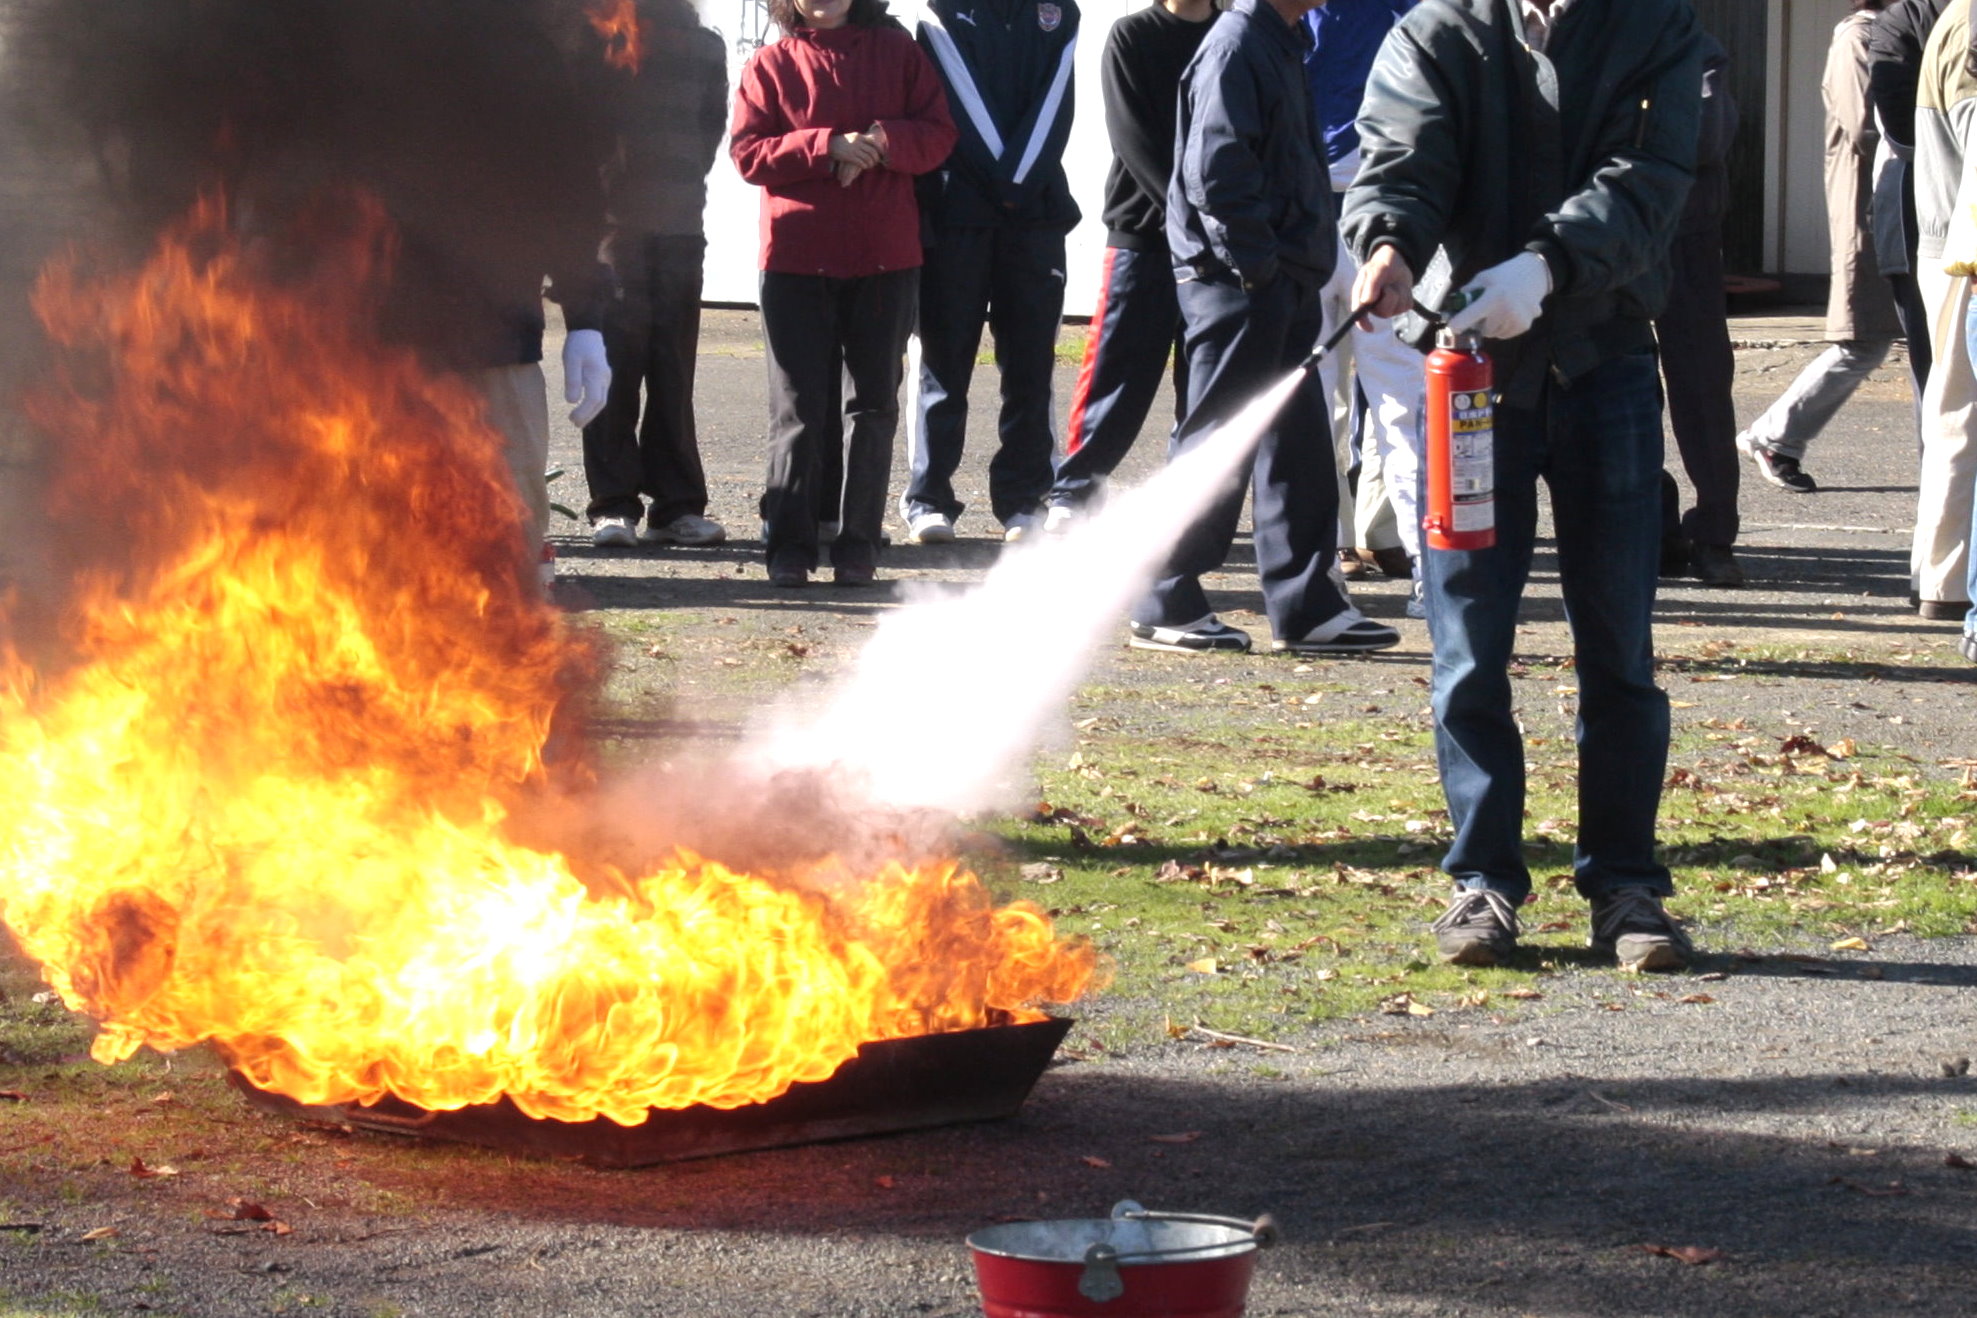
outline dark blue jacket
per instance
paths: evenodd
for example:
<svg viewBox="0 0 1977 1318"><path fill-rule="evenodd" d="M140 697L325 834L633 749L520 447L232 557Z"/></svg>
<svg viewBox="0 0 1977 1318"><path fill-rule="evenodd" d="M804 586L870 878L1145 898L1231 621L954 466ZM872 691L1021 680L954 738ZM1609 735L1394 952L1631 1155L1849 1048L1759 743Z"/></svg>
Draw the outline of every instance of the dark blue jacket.
<svg viewBox="0 0 1977 1318"><path fill-rule="evenodd" d="M1266 286L1280 274L1321 285L1332 273L1337 249L1334 207L1301 60L1310 42L1306 28L1285 22L1265 0L1236 0L1218 19L1183 76L1177 128L1176 168L1168 194L1167 233L1177 276L1182 280L1234 272L1247 288Z"/></svg>
<svg viewBox="0 0 1977 1318"><path fill-rule="evenodd" d="M1334 166L1359 152L1360 142L1356 124L1368 75L1388 31L1418 0L1330 0L1323 6L1305 13L1303 20L1313 39L1313 47L1303 60L1324 138L1327 164Z"/></svg>
<svg viewBox="0 0 1977 1318"><path fill-rule="evenodd" d="M1074 0L929 0L917 34L939 74L960 139L945 165L922 179L918 193L932 228L1020 224L1070 230L1081 218L1061 163L1074 115L1073 61L1080 16Z"/></svg>

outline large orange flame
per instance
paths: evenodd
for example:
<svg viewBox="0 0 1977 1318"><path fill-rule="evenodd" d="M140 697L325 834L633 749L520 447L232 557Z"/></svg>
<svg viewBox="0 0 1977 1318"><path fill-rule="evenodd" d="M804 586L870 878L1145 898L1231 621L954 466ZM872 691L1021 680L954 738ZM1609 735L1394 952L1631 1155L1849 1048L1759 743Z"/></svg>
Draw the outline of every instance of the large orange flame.
<svg viewBox="0 0 1977 1318"><path fill-rule="evenodd" d="M389 256L385 225L370 206L299 266L290 247L241 243L222 205L203 204L134 276L64 259L45 273L35 298L66 375L30 407L64 458L49 495L58 525L123 528L116 569L79 570L66 622L67 663L42 672L11 656L0 663L0 914L67 1003L100 1019L99 1060L210 1041L255 1083L310 1103L370 1101L388 1092L438 1110L509 1097L534 1116L638 1122L650 1107L739 1106L828 1075L864 1041L977 1026L1080 993L1094 968L1088 947L1056 942L1042 913L1025 903L996 910L974 877L944 865L804 884L753 877L689 855L585 889L570 857L516 843L503 828L526 789L541 785L551 725L594 668L587 644L530 591L517 545L523 513L473 393L362 331Z"/></svg>
<svg viewBox="0 0 1977 1318"><path fill-rule="evenodd" d="M638 19L636 0L593 0L586 8L586 16L593 30L604 43L604 60L608 66L634 74L639 71L645 56L644 34Z"/></svg>

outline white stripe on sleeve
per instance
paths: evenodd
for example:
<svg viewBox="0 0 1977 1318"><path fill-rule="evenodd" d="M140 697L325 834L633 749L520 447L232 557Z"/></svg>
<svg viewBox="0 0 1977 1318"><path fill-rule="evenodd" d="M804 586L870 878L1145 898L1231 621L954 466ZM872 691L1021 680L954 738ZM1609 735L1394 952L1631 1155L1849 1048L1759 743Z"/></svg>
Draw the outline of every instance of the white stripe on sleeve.
<svg viewBox="0 0 1977 1318"><path fill-rule="evenodd" d="M1014 183L1021 185L1035 164L1057 118L1072 73L1075 44L1075 38L1064 47L1058 67L1013 178Z"/></svg>
<svg viewBox="0 0 1977 1318"><path fill-rule="evenodd" d="M999 132L963 58L952 37L941 24L937 14L930 8L925 11L922 21L937 59L970 121L993 157L999 160L1004 152L1004 145Z"/></svg>

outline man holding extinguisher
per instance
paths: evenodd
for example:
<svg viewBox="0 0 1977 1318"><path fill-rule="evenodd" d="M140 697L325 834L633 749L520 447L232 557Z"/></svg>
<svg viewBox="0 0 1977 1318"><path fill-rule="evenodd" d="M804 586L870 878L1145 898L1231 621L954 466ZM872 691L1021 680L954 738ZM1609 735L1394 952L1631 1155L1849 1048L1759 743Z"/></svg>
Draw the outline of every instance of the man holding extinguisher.
<svg viewBox="0 0 1977 1318"><path fill-rule="evenodd" d="M1667 696L1654 685L1651 622L1660 546L1661 401L1651 320L1666 297L1668 248L1692 180L1700 114L1703 41L1688 0L1426 0L1396 26L1376 61L1359 122L1363 165L1345 200L1343 235L1362 267L1352 301L1386 317L1460 301L1447 330L1480 333L1495 367L1495 544L1485 549L1427 549L1422 569L1434 656L1433 700L1439 768L1456 836L1443 864L1458 886L1434 931L1444 961L1496 965L1511 957L1531 880L1523 849L1524 752L1507 673L1536 536L1538 479L1549 485L1580 693L1577 887L1592 905L1591 943L1632 970L1680 970L1694 950L1662 903L1673 892L1669 870L1655 855L1655 821L1670 740Z"/></svg>

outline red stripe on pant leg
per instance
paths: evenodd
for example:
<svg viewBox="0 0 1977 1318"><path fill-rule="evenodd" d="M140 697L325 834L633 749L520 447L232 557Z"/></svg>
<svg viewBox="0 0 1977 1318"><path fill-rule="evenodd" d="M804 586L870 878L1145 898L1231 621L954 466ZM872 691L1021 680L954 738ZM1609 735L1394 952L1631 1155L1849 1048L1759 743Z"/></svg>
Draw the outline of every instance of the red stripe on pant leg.
<svg viewBox="0 0 1977 1318"><path fill-rule="evenodd" d="M1087 340L1068 418L1065 439L1066 456L1076 453L1085 445L1082 430L1086 406L1097 363L1108 303L1116 248L1107 246L1103 260L1100 287L1094 312L1088 327Z"/></svg>

